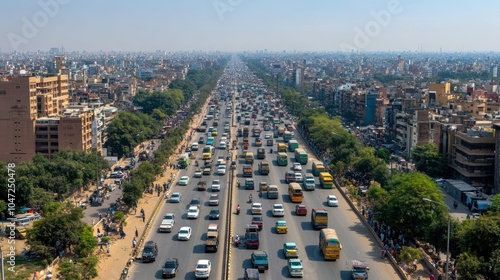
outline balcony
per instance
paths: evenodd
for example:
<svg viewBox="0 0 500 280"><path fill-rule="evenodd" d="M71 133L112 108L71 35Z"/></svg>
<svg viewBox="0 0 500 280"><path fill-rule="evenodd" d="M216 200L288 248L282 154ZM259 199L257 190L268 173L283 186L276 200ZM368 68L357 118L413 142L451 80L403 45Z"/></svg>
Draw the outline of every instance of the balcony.
<svg viewBox="0 0 500 280"><path fill-rule="evenodd" d="M467 157L457 154L455 158L456 161L464 165L471 166L493 166L494 162L487 162L484 158L474 159L476 160L468 159Z"/></svg>
<svg viewBox="0 0 500 280"><path fill-rule="evenodd" d="M448 165L454 169L463 176L466 177L473 177L477 178L484 177L488 177L493 176L493 167L492 169L487 171L479 170L473 170L472 172L464 168L459 166L454 163Z"/></svg>
<svg viewBox="0 0 500 280"><path fill-rule="evenodd" d="M470 149L461 145L457 144L453 144L454 148L463 151L465 154L470 155L487 156L489 155L494 156L495 151L491 149Z"/></svg>

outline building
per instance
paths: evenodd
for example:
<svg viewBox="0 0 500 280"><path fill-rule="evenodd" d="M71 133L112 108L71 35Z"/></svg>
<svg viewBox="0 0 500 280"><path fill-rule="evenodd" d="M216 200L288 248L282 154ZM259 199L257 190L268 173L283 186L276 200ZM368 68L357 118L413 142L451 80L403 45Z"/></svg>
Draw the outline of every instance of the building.
<svg viewBox="0 0 500 280"><path fill-rule="evenodd" d="M493 123L493 128L495 131L495 138L494 136L495 142L495 155L496 155L494 159L494 181L492 193L496 194L500 193L500 123Z"/></svg>
<svg viewBox="0 0 500 280"><path fill-rule="evenodd" d="M453 96L450 91L451 84L449 83L442 83L438 84L432 83L430 84L429 85L429 91L434 91L436 94L436 102L437 102L442 106L447 106L449 101L453 99Z"/></svg>
<svg viewBox="0 0 500 280"><path fill-rule="evenodd" d="M481 126L477 124L468 129L465 126L463 130L448 130L448 137L451 144L448 148L450 151L448 154L448 164L453 170L452 178L461 180L473 186L477 187L484 188L485 193L490 193L492 189L488 189L494 184L495 147L495 137L493 137L493 131L491 128L491 122L483 122Z"/></svg>
<svg viewBox="0 0 500 280"><path fill-rule="evenodd" d="M9 162L16 162L30 161L35 153L35 124L37 119L41 117L55 117L62 114L63 109L67 107L69 103L68 84L68 77L64 75L49 77L37 77L19 76L3 78L0 82L0 128L3 136L0 141L0 161Z"/></svg>
<svg viewBox="0 0 500 280"><path fill-rule="evenodd" d="M94 115L94 110L90 109L66 109L61 117L45 117L37 119L35 126L35 151L49 158L51 157L53 153L63 150L72 151L81 151L90 152L92 147L92 123Z"/></svg>

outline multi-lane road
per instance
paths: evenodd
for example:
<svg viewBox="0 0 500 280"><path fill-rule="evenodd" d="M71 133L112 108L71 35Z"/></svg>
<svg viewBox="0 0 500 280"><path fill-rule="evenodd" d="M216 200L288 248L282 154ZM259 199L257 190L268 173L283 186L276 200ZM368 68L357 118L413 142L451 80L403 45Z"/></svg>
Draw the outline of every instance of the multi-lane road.
<svg viewBox="0 0 500 280"><path fill-rule="evenodd" d="M165 258L179 258L180 270L177 274L177 278L194 279L194 269L198 259L209 259L212 264L211 279L223 279L223 268L229 267L229 279L243 279L244 268L251 267L250 258L252 251L243 246L237 247L231 245L231 257L228 266L224 265L224 234L227 228L226 217L230 214L231 222L231 234L244 235L245 228L251 221L250 204L246 202L251 192L255 201L263 203L263 228L260 234L260 250L265 250L269 256L269 270L261 274L261 279L278 279L289 278L287 263L282 251L283 242L294 241L299 247L299 258L303 261L305 277L313 279L351 279L351 259L367 261L370 266L369 279L400 279L388 261L380 258L380 248L372 236L359 220L336 189L321 189L316 177L317 187L315 191L304 192L304 202L310 214L311 208L326 208L329 213L329 227L335 228L342 244L341 258L335 262L325 262L318 246L319 232L312 229L309 215L305 216L296 216L294 212L295 206L288 197L284 175L286 171L291 170L294 159L293 153L288 152L289 162L287 167L276 166L276 142L282 142L281 138L274 138L273 154L269 153L271 147L267 147L264 135L271 131L263 131L261 136L266 153L266 158L271 164L269 176L260 176L257 170L259 159L253 163L256 187L255 191L233 188L232 197L228 197L229 171L225 177L213 174L199 179L193 177L195 169L194 161L186 170L182 170L180 176L186 175L190 177L189 186L175 186L169 191L182 193L182 200L180 204L165 203L161 208L145 241L153 240L158 244L159 254L155 263L137 263L131 268L130 279L161 279L161 269ZM204 242L208 224L214 222L207 219L211 207L206 204L211 191L197 191L197 184L201 179L210 185L213 178L221 181L220 201L221 219L215 222L219 224L221 235L221 242L218 253L204 253ZM278 200L268 200L265 194L260 198L257 191L260 181L279 186L280 194ZM163 215L170 212L176 214L176 223L172 233L157 233L156 228L161 222ZM186 216L187 206L191 198L200 198L202 202L200 217L195 220L188 220ZM190 241L177 241L177 230L183 226L190 226L193 232ZM272 218L271 209L274 203L282 203L285 208L285 218ZM288 233L279 235L275 233L274 226L277 219L286 219L288 226ZM339 207L331 208L326 205L327 194L335 194L339 200ZM237 179L244 183L242 176L243 158L238 157L238 167L235 173ZM220 123L229 120L224 112L226 103L222 102L220 110ZM225 150L215 149L214 162L220 156L226 158L229 153ZM306 149L312 159L313 155L297 133L294 139L298 140L301 147ZM239 204L241 208L241 215L235 215L235 209L229 209L228 198L233 206ZM216 148L223 131L223 126L219 125L215 144ZM257 155L257 147L254 147L254 138L250 137L250 151ZM311 161L303 167L302 173L311 172ZM201 145L200 150L195 153L201 166L201 149L205 145ZM236 69L231 69L223 75L233 75ZM236 137L236 127L232 127L232 139ZM197 133L192 141L197 141L201 133ZM234 89L233 95L240 94ZM241 145L237 152L241 154ZM235 75L242 78L246 75ZM233 111L233 122L236 117ZM263 119L261 114L257 119ZM264 127L260 121L259 126ZM235 65L233 60L230 65Z"/></svg>

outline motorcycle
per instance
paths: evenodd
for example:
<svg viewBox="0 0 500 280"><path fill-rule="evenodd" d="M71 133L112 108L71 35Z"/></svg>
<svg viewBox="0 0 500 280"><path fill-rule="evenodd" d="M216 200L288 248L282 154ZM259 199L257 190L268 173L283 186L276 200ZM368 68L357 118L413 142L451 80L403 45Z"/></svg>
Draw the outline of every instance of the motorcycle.
<svg viewBox="0 0 500 280"><path fill-rule="evenodd" d="M240 213L240 209L239 205L236 209L236 214L239 215Z"/></svg>
<svg viewBox="0 0 500 280"><path fill-rule="evenodd" d="M241 243L241 240L239 236L237 234L234 238L234 245L237 247L239 247Z"/></svg>
<svg viewBox="0 0 500 280"><path fill-rule="evenodd" d="M253 202L253 198L251 194L249 197L249 203L252 203Z"/></svg>

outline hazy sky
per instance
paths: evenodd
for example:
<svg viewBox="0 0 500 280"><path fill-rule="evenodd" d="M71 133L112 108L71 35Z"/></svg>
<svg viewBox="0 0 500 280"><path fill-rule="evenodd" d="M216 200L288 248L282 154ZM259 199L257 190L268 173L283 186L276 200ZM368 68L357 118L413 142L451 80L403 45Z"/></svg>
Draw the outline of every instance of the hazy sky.
<svg viewBox="0 0 500 280"><path fill-rule="evenodd" d="M250 0L34 0L1 0L0 48L2 52L47 50L51 48L64 46L67 51L81 50L94 51L149 51L160 50L171 51L212 50L235 51L251 50L288 51L338 51L342 50L381 51L439 51L500 51L500 36L498 36L500 1L496 0L472 1L466 0Z"/></svg>

